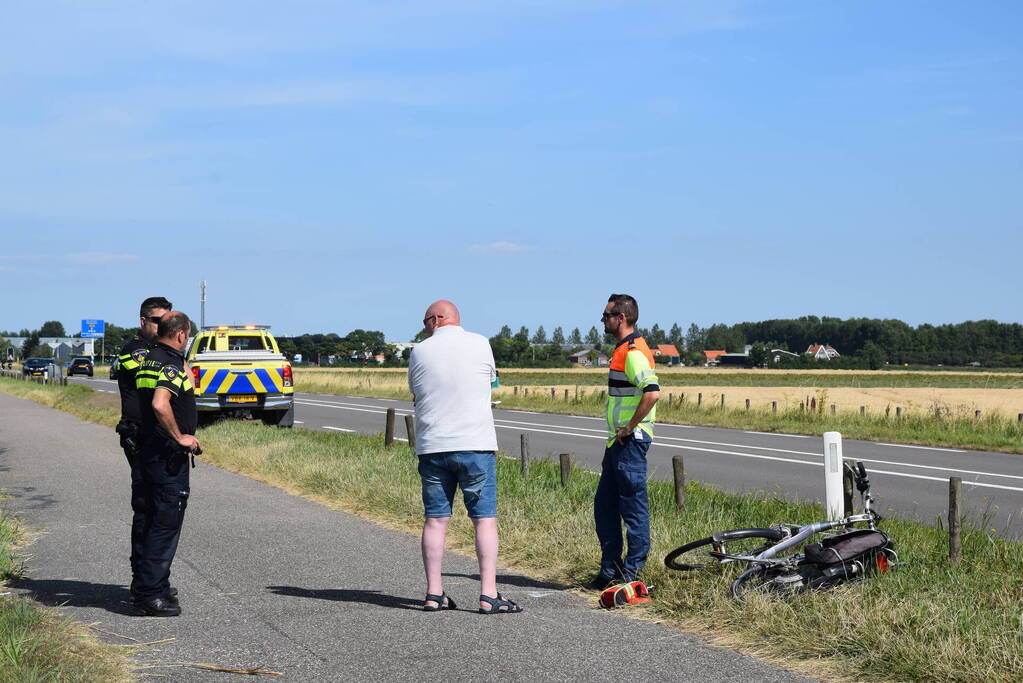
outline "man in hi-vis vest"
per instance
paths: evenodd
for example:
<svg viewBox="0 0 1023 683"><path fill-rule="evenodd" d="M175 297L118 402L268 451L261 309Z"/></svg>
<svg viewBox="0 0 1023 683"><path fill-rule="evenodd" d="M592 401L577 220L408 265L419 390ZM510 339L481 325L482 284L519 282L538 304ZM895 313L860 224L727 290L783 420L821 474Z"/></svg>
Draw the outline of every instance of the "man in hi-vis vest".
<svg viewBox="0 0 1023 683"><path fill-rule="evenodd" d="M615 583L636 580L649 552L650 542L646 455L652 442L656 403L659 398L659 386L653 356L644 339L635 332L639 306L633 297L625 294L611 294L602 316L605 332L615 337L617 342L609 367L607 418L609 434L594 502L596 532L601 546L601 566L593 585L599 589ZM623 561L622 521L625 525L628 547Z"/></svg>

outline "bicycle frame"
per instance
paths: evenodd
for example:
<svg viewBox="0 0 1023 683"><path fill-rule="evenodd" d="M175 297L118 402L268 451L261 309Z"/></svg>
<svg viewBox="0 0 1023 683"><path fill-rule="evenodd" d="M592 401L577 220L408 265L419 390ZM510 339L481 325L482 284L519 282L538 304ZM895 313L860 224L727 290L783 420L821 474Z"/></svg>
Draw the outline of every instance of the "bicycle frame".
<svg viewBox="0 0 1023 683"><path fill-rule="evenodd" d="M850 527L855 524L866 522L871 530L876 529L876 524L881 518L873 509L874 500L871 494L869 481L862 463L857 463L856 476L856 485L861 494L864 512L859 514L850 515L841 519L811 523L806 525L779 525L771 528L786 532L786 537L756 555L732 555L727 553L711 552L720 562L738 561L777 566L789 564L797 564L802 557L798 555L775 560L776 556L820 533L838 527ZM727 539L721 539L723 544L727 543Z"/></svg>

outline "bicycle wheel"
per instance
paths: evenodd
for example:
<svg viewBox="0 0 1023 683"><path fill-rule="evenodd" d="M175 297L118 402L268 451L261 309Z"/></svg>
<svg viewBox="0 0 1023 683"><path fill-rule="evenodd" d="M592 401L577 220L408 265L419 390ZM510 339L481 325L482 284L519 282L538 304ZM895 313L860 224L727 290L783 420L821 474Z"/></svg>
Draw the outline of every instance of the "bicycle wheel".
<svg viewBox="0 0 1023 683"><path fill-rule="evenodd" d="M722 560L711 555L710 551L741 555L756 555L765 550L783 537L783 533L775 529L763 528L749 528L723 532L680 546L666 555L664 561L668 568L680 571L694 570L715 565L732 560Z"/></svg>
<svg viewBox="0 0 1023 683"><path fill-rule="evenodd" d="M747 569L735 579L731 587L731 593L733 598L740 601L752 595L765 594L777 595L785 597L802 591L806 586L806 578L794 569L762 566L754 566Z"/></svg>

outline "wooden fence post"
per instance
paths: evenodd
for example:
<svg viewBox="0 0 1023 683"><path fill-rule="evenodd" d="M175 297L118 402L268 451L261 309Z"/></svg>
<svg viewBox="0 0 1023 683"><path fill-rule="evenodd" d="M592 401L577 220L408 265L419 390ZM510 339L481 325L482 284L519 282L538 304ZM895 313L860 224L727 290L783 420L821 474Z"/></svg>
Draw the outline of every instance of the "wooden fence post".
<svg viewBox="0 0 1023 683"><path fill-rule="evenodd" d="M567 402L569 399L569 391L570 390L566 389L564 391L564 400Z"/></svg>
<svg viewBox="0 0 1023 683"><path fill-rule="evenodd" d="M749 398L745 399L745 409L748 411L750 408L750 403L751 403Z"/></svg>
<svg viewBox="0 0 1023 683"><path fill-rule="evenodd" d="M527 434L520 434L520 453L521 465L520 469L522 474L526 474L528 472L529 462L529 443Z"/></svg>
<svg viewBox="0 0 1023 683"><path fill-rule="evenodd" d="M517 397L519 388L517 385L513 387L513 395L516 395Z"/></svg>
<svg viewBox="0 0 1023 683"><path fill-rule="evenodd" d="M556 390L553 386L551 389L551 396L552 400L556 398Z"/></svg>
<svg viewBox="0 0 1023 683"><path fill-rule="evenodd" d="M950 477L949 482L949 502L948 521L949 543L949 560L953 563L959 563L961 556L961 516L960 511L961 477Z"/></svg>
<svg viewBox="0 0 1023 683"><path fill-rule="evenodd" d="M896 417L901 419L902 409L900 406L897 406L896 409Z"/></svg>
<svg viewBox="0 0 1023 683"><path fill-rule="evenodd" d="M415 451L415 434L414 415L408 414L404 416L408 441L408 442L413 451Z"/></svg>
<svg viewBox="0 0 1023 683"><path fill-rule="evenodd" d="M837 407L837 405L835 404L831 404L831 413L832 415L836 415Z"/></svg>
<svg viewBox="0 0 1023 683"><path fill-rule="evenodd" d="M771 402L772 413L776 414L777 412L777 404L776 400Z"/></svg>
<svg viewBox="0 0 1023 683"><path fill-rule="evenodd" d="M395 408L388 408L386 411L384 439L385 446L389 446L393 444L394 438Z"/></svg>
<svg viewBox="0 0 1023 683"><path fill-rule="evenodd" d="M697 401L697 405L699 408L702 404L702 392L700 392L701 393L698 393Z"/></svg>
<svg viewBox="0 0 1023 683"><path fill-rule="evenodd" d="M720 397L720 407L723 408L725 407L725 395L723 392Z"/></svg>
<svg viewBox="0 0 1023 683"><path fill-rule="evenodd" d="M560 479L562 487L567 486L571 465L570 454L566 453L559 454L560 470Z"/></svg>
<svg viewBox="0 0 1023 683"><path fill-rule="evenodd" d="M981 415L981 410L975 410L975 419L980 419Z"/></svg>
<svg viewBox="0 0 1023 683"><path fill-rule="evenodd" d="M685 482L685 478L683 462L683 456L677 455L672 457L674 479L676 508L680 511L684 510L686 502L684 488Z"/></svg>
<svg viewBox="0 0 1023 683"><path fill-rule="evenodd" d="M859 410L860 414L861 417L865 415L866 407L861 405Z"/></svg>

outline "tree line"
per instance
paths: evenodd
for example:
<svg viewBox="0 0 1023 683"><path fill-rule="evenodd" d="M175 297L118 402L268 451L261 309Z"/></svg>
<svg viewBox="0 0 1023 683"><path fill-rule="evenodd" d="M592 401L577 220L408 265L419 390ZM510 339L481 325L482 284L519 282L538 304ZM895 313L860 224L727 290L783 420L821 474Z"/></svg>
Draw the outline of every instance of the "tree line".
<svg viewBox="0 0 1023 683"><path fill-rule="evenodd" d="M677 322L666 329L657 324L637 329L651 345L674 344L687 364L703 363L705 350L742 351L751 344L750 361L752 365L768 365L778 355L782 366L816 366L804 353L811 344L828 344L842 354L826 367L880 367L886 364L952 365L961 366L977 363L989 367L1023 367L1023 325L986 320L939 325L923 324L915 327L896 319L850 318L806 316L794 319L778 319L701 327L693 323L684 332ZM550 367L567 366L569 352L586 348L605 355L613 349L615 341L593 326L585 334L577 327L567 332L559 325L549 334L541 324L532 332L524 325L515 332L506 324L490 340L497 363L503 366ZM380 331L356 329L343 336L336 333L313 333L277 338L283 352L292 357L299 353L306 362L364 362L381 353L391 365L407 360L408 351L399 355ZM38 330L0 331L0 337L28 337L20 351L22 357L50 355L49 347L38 342L41 337L68 337L60 321L46 321ZM125 328L107 322L105 331L108 356L136 333L136 328ZM797 358L770 352L776 348L796 354ZM421 331L414 340L424 338Z"/></svg>

